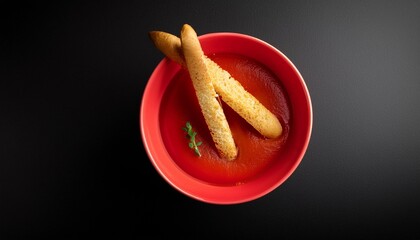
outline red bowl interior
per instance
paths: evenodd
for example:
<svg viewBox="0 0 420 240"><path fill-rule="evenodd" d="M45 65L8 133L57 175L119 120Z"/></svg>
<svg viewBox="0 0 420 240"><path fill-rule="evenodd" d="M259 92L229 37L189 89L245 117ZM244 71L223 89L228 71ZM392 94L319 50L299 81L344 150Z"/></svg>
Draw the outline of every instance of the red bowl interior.
<svg viewBox="0 0 420 240"><path fill-rule="evenodd" d="M270 70L281 82L290 104L290 127L287 139L281 155L281 161L277 161L262 173L243 184L220 185L204 181L192 176L178 166L174 159L178 156L169 153L162 136L166 133L161 131L160 118L161 105L163 97L171 81L181 69L178 64L166 58L161 61L153 72L146 86L142 99L140 110L140 130L145 149L151 162L162 177L176 189L190 197L204 202L218 204L235 204L254 200L267 194L279 186L293 173L300 163L305 153L309 143L312 127L312 108L310 96L304 80L298 70L286 56L271 45L254 37L237 33L210 33L198 37L205 54L220 53L229 53L241 55L259 62Z"/></svg>

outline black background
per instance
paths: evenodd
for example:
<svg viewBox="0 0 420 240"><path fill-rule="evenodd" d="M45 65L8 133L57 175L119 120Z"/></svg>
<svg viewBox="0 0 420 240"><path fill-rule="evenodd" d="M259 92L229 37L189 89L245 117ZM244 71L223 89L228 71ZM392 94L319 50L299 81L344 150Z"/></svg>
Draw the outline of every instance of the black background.
<svg viewBox="0 0 420 240"><path fill-rule="evenodd" d="M399 237L404 239L419 238L420 190L420 1L174 1L102 1L98 2L78 1L44 3L36 2L1 6L0 69L0 239L33 238L77 239L87 237L111 237L115 239L139 239L143 236L246 239L290 238L303 236L333 238ZM143 91L152 72L163 56L152 44L147 35L150 30L162 30L178 35L183 23L189 23L200 34L224 31L245 33L262 39L276 47L290 58L304 77L312 98L314 122L312 136L306 155L295 173L280 187L264 197L251 202L228 206L203 203L189 198L168 185L154 169L144 150L139 131L139 110Z"/></svg>

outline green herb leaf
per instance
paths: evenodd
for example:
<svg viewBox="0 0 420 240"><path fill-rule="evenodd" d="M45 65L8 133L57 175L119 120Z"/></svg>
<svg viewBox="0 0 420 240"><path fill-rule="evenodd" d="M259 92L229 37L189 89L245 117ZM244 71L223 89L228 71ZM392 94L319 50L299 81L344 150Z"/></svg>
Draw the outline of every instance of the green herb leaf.
<svg viewBox="0 0 420 240"><path fill-rule="evenodd" d="M190 122L186 122L185 127L181 127L183 128L181 129L187 133L186 137L189 138L190 141L188 145L189 147L189 148L193 149L196 155L201 156L201 154L198 148L202 143L201 141L197 143L195 142L195 138L197 134L196 132L192 130L192 124L191 126Z"/></svg>

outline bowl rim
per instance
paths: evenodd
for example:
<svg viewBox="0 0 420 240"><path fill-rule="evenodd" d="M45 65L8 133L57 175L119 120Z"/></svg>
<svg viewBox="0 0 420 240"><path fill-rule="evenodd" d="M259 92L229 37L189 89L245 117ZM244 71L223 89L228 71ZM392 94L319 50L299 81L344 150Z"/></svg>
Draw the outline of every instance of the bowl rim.
<svg viewBox="0 0 420 240"><path fill-rule="evenodd" d="M257 43L263 47L267 48L280 57L291 68L298 79L304 94L305 100L307 106L306 111L308 115L307 130L305 133L305 139L302 143L300 151L292 167L280 178L274 184L270 184L262 190L251 193L248 192L249 185L256 184L252 182L243 185L221 186L206 183L201 180L190 176L186 176L187 180L194 184L196 188L202 187L204 192L217 192L229 190L234 190L240 193L229 197L218 198L212 195L199 195L190 189L186 189L180 186L178 181L172 177L168 176L166 171L170 167L179 168L174 162L169 166L161 166L157 160L155 155L154 148L149 141L150 135L146 128L146 110L147 108L145 98L153 92L151 81L161 70L168 67L172 67L172 71L176 72L180 70L180 66L174 66L172 60L165 57L159 62L148 79L141 98L140 109L140 125L141 139L149 160L162 178L173 187L182 193L192 198L206 203L226 205L229 204L236 204L248 202L262 197L273 191L289 178L300 164L308 148L312 133L313 123L313 116L312 101L305 81L300 72L290 59L277 48L263 40L253 36L241 33L233 32L212 32L198 36L200 42L206 41L210 39L222 37L227 38L236 38ZM164 150L161 154L165 157L173 161L171 157L163 145ZM160 129L156 129L155 132L160 134ZM246 194L239 194L246 191ZM266 66L271 70L271 66ZM181 168L177 170L183 171Z"/></svg>

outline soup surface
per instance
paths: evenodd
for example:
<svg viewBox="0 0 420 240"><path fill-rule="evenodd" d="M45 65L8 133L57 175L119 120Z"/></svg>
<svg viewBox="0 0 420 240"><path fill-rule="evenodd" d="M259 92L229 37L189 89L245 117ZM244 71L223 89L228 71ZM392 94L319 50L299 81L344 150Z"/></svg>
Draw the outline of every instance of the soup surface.
<svg viewBox="0 0 420 240"><path fill-rule="evenodd" d="M264 137L221 100L221 102L235 141L239 151L236 160L228 161L219 156L201 112L190 77L186 69L181 69L171 81L164 94L159 115L162 138L169 154L181 169L197 179L218 185L234 185L241 184L256 176L267 168L275 161L281 161L280 154L287 139L289 129L290 111L287 97L280 83L279 79L263 66L252 60L239 55L227 54L214 54L209 57L232 75L249 92L253 95L266 107L277 116L283 127L282 135L275 139L268 139ZM197 132L196 141L203 143L199 147L201 157L197 156L188 146L189 140L182 129L186 122L190 122L194 131Z"/></svg>

